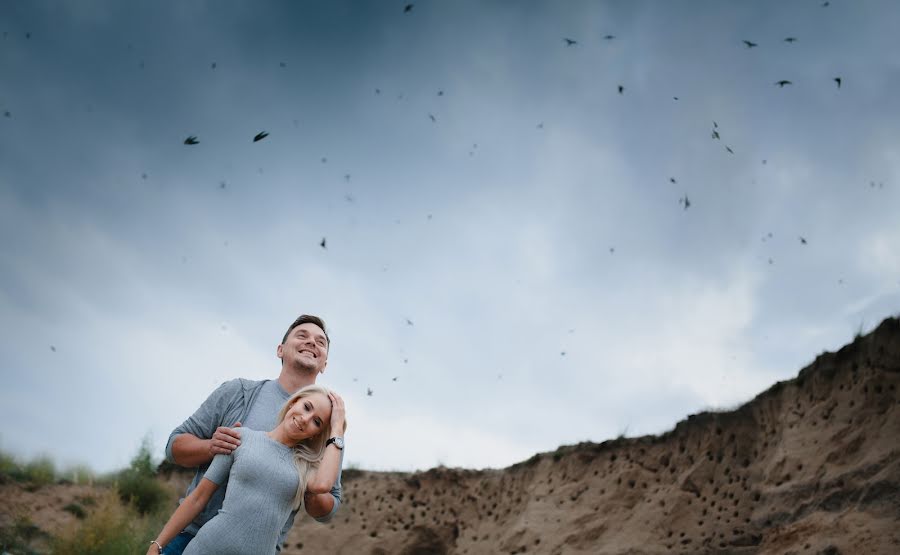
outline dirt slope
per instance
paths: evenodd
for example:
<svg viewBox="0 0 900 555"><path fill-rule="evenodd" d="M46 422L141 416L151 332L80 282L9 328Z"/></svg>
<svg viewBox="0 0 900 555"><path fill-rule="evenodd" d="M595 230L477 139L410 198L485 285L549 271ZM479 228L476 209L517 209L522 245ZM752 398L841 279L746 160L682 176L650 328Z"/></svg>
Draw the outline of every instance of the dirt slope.
<svg viewBox="0 0 900 555"><path fill-rule="evenodd" d="M403 554L574 553L693 553L900 554L900 320L888 319L871 333L836 352L823 354L791 380L779 383L733 412L693 414L665 435L563 447L502 470L477 471L440 468L414 474L355 471L344 473L345 504L333 523L324 526L303 518L293 529L285 553Z"/></svg>

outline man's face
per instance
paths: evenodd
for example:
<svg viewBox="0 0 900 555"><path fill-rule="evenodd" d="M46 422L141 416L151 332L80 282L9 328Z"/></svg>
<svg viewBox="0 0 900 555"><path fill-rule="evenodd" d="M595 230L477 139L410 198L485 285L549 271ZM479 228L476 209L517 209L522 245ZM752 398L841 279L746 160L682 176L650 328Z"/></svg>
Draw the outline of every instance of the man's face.
<svg viewBox="0 0 900 555"><path fill-rule="evenodd" d="M303 323L292 329L284 343L279 345L277 351L278 357L282 359L283 364L297 369L316 374L323 372L327 363L328 345L324 331L316 325L311 323Z"/></svg>

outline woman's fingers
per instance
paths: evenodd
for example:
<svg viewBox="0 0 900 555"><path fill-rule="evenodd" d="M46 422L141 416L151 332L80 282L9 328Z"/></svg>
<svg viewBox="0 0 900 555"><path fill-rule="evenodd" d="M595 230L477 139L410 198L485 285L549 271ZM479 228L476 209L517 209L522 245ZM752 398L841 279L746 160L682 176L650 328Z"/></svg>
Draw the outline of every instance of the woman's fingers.
<svg viewBox="0 0 900 555"><path fill-rule="evenodd" d="M340 395L332 391L328 395L332 403L332 426L340 426L342 430L346 427L344 422L345 414L345 407L344 402Z"/></svg>

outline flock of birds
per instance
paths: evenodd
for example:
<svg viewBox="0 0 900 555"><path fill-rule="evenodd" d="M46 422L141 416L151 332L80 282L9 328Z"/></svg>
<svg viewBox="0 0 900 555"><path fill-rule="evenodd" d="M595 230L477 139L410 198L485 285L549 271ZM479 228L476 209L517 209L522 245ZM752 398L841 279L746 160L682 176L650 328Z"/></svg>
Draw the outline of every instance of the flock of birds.
<svg viewBox="0 0 900 555"><path fill-rule="evenodd" d="M692 206L692 199L685 193L677 201L683 211L688 211ZM710 136L713 141L722 141L722 133L717 122L713 121ZM577 48L581 43L578 39L570 37L562 37L562 43L567 48ZM185 146L195 146L201 144L198 135L190 134L182 141ZM261 130L252 137L250 142L255 143L265 140L269 137L269 131ZM753 40L745 39L740 42L749 50L760 48L759 42ZM774 86L781 88L793 85L793 81L789 79L781 79L774 82ZM842 76L838 75L832 78L835 87L840 90L844 82ZM798 43L799 39L793 35L784 38L782 42L791 45ZM600 37L603 41L612 41L619 40L616 35L607 34ZM413 11L415 4L410 3L403 6L403 13L408 14ZM615 91L620 95L625 95L626 87L622 84L618 84ZM439 121L436 115L430 112L426 114L430 121L435 124ZM327 239L323 236L318 246L322 249L328 249ZM734 155L734 150L730 145L722 143L724 150L729 154ZM808 241L806 237L799 235L798 240L801 245L807 245ZM869 186L882 188L884 183L872 181ZM3 110L3 116L7 118L13 117L10 110ZM210 63L211 70L217 70L219 64L215 61ZM679 184L675 176L669 178L669 182L674 185ZM367 395L371 396L375 393L371 387L366 387ZM478 147L476 142L470 152L471 156ZM536 124L538 129L544 129L544 122ZM375 88L375 95L381 95L381 88ZM444 90L437 90L437 96L444 96ZM350 182L350 174L344 174L344 180ZM405 323L409 326L413 326L413 322L407 318ZM287 66L286 62L280 62L279 66L283 68ZM615 253L615 247L609 247L610 254ZM225 189L226 183L222 181L219 188ZM31 32L25 34L26 40L31 38ZM772 233L768 233L764 240L772 238ZM830 2L824 2L821 7L828 7ZM56 352L56 346L50 345L51 351ZM352 196L348 194L347 201L352 202ZM560 356L566 356L566 351L560 351ZM399 379L395 375L391 380L395 382ZM773 265L773 260L769 258L768 263ZM327 162L327 158L322 158L323 163ZM4 40L8 33L4 32L3 36ZM146 174L142 174L142 178L146 179ZM403 363L408 363L408 359L404 359ZM673 100L680 100L676 95Z"/></svg>

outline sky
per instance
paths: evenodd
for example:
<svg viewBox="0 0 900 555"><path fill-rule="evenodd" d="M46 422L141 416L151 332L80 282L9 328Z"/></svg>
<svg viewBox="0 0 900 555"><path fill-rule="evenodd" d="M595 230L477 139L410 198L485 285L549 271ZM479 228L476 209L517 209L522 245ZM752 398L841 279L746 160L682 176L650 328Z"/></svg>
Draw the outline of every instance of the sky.
<svg viewBox="0 0 900 555"><path fill-rule="evenodd" d="M146 437L160 459L168 436L222 381L278 377L277 344L296 315L323 316L333 343L322 382L346 398L348 426L344 465L373 470L505 467L561 445L665 432L692 412L732 409L900 311L900 44L900 4L889 1L702 2L486 1L385 1L175 2L0 0L0 443L0 449L25 459L47 453L61 465L85 464L102 473L125 466Z"/></svg>

